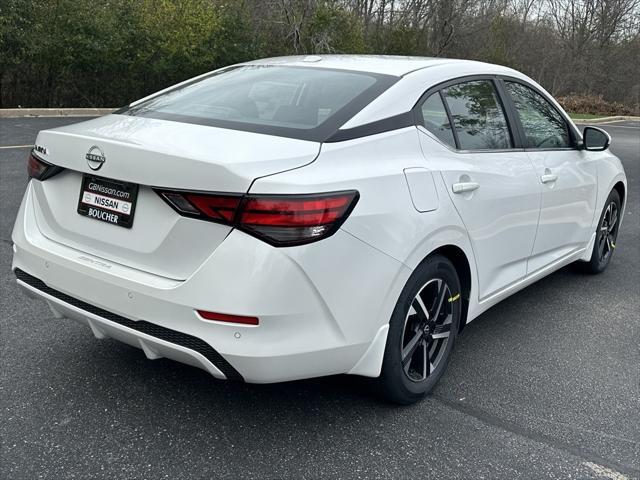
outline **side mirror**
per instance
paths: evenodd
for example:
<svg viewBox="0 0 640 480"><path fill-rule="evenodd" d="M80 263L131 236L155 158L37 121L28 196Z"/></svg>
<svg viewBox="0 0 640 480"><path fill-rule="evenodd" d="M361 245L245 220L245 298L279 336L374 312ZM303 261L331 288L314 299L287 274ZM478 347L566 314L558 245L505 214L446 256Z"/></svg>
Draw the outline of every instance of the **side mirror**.
<svg viewBox="0 0 640 480"><path fill-rule="evenodd" d="M610 146L611 138L607 132L599 128L591 126L586 126L583 131L583 149L590 151L604 151Z"/></svg>

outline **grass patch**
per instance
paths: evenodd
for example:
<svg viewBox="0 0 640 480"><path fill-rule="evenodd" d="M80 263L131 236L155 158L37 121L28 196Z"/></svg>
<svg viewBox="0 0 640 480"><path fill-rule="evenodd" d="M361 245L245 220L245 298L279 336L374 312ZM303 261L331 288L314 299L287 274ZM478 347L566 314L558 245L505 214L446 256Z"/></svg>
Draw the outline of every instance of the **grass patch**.
<svg viewBox="0 0 640 480"><path fill-rule="evenodd" d="M569 113L569 116L574 120L589 120L608 117L607 116L609 115L601 115L585 113Z"/></svg>

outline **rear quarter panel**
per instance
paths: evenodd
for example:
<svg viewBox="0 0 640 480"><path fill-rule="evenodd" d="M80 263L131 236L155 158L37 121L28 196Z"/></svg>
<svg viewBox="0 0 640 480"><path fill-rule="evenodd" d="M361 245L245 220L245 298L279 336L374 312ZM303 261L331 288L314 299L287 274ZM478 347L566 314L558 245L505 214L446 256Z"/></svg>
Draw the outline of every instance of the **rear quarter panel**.
<svg viewBox="0 0 640 480"><path fill-rule="evenodd" d="M422 154L416 127L407 128L343 142L324 144L316 162L302 168L257 179L251 187L251 193L314 193L354 189L359 190L360 198L355 208L341 229L378 251L380 255L395 259L399 274L394 276L384 275L375 263L367 265L368 275L377 277L377 292L385 297L378 310L378 326L388 322L398 297L411 272L429 253L443 245L456 245L464 251L469 260L475 285L475 266L468 237L459 217L451 203L439 175L434 175L435 182L430 182L438 201L437 209L421 213L414 207L404 170L414 168L429 169ZM376 294L369 293L370 301L377 302ZM346 263L345 273L350 269Z"/></svg>

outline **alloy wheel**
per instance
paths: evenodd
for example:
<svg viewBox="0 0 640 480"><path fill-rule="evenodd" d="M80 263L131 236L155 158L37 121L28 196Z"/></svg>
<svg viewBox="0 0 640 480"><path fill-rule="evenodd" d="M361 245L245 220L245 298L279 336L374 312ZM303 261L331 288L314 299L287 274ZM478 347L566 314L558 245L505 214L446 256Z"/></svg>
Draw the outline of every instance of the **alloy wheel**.
<svg viewBox="0 0 640 480"><path fill-rule="evenodd" d="M611 255L615 247L615 243L617 235L618 217L618 205L614 202L610 202L606 209L602 219L598 234L598 258L600 262L606 262Z"/></svg>
<svg viewBox="0 0 640 480"><path fill-rule="evenodd" d="M401 350L401 360L403 370L408 379L414 382L420 382L424 380L436 370L443 359L451 331L452 319L452 304L457 298L452 296L451 287L442 279L436 278L430 280L421 288L412 301L406 316L402 335Z"/></svg>

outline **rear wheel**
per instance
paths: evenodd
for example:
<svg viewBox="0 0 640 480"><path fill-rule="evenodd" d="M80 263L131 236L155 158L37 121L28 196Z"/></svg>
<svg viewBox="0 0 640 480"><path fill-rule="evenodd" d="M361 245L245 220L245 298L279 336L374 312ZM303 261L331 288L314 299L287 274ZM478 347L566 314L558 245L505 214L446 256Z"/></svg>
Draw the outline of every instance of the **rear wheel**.
<svg viewBox="0 0 640 480"><path fill-rule="evenodd" d="M592 273L600 273L606 269L610 262L615 249L618 232L621 207L620 196L616 190L612 190L606 202L597 227L596 236L591 258L584 266L587 272Z"/></svg>
<svg viewBox="0 0 640 480"><path fill-rule="evenodd" d="M412 274L400 297L392 315L381 375L378 381L383 395L391 401L403 404L408 404L418 401L431 391L446 369L458 333L461 314L461 300L460 283L454 266L447 258L440 255L433 255L425 260Z"/></svg>

